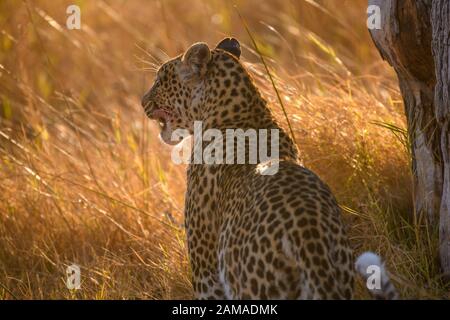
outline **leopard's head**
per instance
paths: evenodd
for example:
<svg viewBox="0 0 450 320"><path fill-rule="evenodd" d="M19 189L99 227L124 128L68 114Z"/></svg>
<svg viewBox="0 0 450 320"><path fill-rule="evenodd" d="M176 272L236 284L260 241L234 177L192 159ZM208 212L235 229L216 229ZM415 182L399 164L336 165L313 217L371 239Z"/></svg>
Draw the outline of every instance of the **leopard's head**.
<svg viewBox="0 0 450 320"><path fill-rule="evenodd" d="M194 44L187 49L185 53L166 62L157 71L153 85L147 93L142 97L142 105L148 117L159 122L161 129L161 137L164 142L171 145L179 143L182 139L173 137L173 132L177 129L185 129L192 133L194 121L201 120L201 116L204 100L204 86L209 77L214 77L208 72L211 68L212 58L213 53L206 43L200 42ZM233 38L226 38L218 44L214 50L220 50L239 58L240 52L240 46L238 41Z"/></svg>

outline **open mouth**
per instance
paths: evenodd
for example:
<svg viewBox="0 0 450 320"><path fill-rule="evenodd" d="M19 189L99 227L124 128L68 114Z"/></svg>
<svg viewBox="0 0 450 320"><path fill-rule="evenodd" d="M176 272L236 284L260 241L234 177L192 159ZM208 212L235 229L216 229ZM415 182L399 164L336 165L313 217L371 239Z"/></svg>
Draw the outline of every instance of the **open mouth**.
<svg viewBox="0 0 450 320"><path fill-rule="evenodd" d="M149 118L155 120L159 123L160 131L161 129L160 135L161 139L166 143L170 145L174 145L180 142L180 139L172 140L173 139L172 134L173 132L171 123L172 115L172 114L167 111L162 109L156 108L149 114Z"/></svg>
<svg viewBox="0 0 450 320"><path fill-rule="evenodd" d="M150 117L158 122L161 129L162 130L164 131L167 127L168 123L169 122L171 117L169 113L166 111L162 109L155 109L150 115Z"/></svg>

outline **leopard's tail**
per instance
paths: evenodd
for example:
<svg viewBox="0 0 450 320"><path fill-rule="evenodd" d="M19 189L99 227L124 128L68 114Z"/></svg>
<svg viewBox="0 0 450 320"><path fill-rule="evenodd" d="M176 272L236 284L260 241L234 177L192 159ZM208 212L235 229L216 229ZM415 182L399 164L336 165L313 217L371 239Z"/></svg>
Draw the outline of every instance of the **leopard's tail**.
<svg viewBox="0 0 450 320"><path fill-rule="evenodd" d="M386 300L398 300L399 298L398 292L392 283L388 275L384 264L379 256L372 252L365 252L357 258L355 265L356 270L361 274L365 281L366 287L375 299Z"/></svg>

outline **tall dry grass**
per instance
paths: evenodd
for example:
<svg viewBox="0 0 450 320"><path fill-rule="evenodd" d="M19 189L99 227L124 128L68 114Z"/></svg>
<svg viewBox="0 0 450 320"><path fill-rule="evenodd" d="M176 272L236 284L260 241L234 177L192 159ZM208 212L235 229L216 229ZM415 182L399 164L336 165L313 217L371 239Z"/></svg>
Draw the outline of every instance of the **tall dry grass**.
<svg viewBox="0 0 450 320"><path fill-rule="evenodd" d="M166 299L192 297L184 234L182 230L185 169L170 162L170 148L159 142L157 126L147 120L139 105L140 98L152 81L154 70L165 59L181 52L192 42L206 41L212 45L228 34L239 38L243 46L243 60L282 122L282 113L272 86L231 1L150 1L138 0L126 1L2 0L0 7L0 299L78 298L82 299L135 298ZM394 74L378 56L365 27L366 0L340 1L234 1L248 24L261 52L265 56L287 110L306 166L317 172L333 189L342 207L354 251L375 250L384 256L403 297L450 298L439 277L436 234L424 232L423 223L412 219L411 182L408 151L405 145L403 108ZM82 289L76 292L65 287L65 268L73 263L79 264L82 272ZM82 9L82 30L68 31L65 26L67 5L77 3ZM359 282L356 298L367 297Z"/></svg>

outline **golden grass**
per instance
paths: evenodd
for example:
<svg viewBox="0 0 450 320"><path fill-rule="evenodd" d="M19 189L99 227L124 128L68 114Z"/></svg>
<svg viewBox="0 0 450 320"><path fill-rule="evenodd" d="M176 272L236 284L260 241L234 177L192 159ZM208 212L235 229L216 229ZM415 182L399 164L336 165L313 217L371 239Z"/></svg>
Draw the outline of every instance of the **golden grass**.
<svg viewBox="0 0 450 320"><path fill-rule="evenodd" d="M152 81L154 68L168 57L179 53L194 41L206 41L212 45L228 34L242 40L244 61L282 122L283 114L272 86L231 1L81 1L75 1L82 9L82 31L70 31L65 28L66 7L74 1L27 1L3 0L0 4L0 299L73 299L193 298L182 223L186 168L170 162L170 148L159 142L157 126L147 120L140 106L140 98ZM365 28L365 0L343 1L266 1L249 0L235 2L248 23L259 49L265 57L290 119L305 165L315 171L331 186L344 210L352 245L356 251L375 250L385 258L403 297L450 298L440 280L436 261L437 235L424 232L423 223L411 219L411 181L407 150L393 128L405 128L403 108L394 74L380 59ZM65 286L65 268L72 263L79 264L82 272L82 290L70 291ZM368 297L359 282L357 298Z"/></svg>

